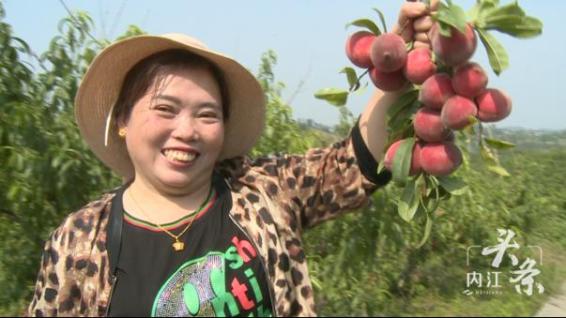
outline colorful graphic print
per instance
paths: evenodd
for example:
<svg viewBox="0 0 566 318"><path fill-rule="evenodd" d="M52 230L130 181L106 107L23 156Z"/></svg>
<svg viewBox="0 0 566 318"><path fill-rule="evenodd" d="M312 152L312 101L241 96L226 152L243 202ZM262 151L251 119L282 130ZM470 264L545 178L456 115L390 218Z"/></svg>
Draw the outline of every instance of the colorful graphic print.
<svg viewBox="0 0 566 318"><path fill-rule="evenodd" d="M251 244L245 240L240 240L234 236L231 241L232 245L224 252L210 252L205 256L185 263L167 280L158 293L155 299L152 310L152 316L215 316L220 317L244 315L248 316L272 316L270 309L266 304L266 300L262 292L253 269L247 266L257 255ZM244 272L246 280L241 282L236 275L227 275L228 270ZM230 284L226 283L227 279L231 279Z"/></svg>

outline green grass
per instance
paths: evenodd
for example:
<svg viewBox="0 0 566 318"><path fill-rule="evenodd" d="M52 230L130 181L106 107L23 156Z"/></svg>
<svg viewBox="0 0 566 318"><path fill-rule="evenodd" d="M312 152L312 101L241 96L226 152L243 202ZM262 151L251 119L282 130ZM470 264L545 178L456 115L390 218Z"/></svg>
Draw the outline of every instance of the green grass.
<svg viewBox="0 0 566 318"><path fill-rule="evenodd" d="M566 282L566 250L551 242L540 242L544 252L543 265L535 267L541 270L541 274L535 278L535 282L541 282L545 288L544 294L534 292L532 296L520 295L507 283L501 295L490 295L478 297L460 294L449 297L437 293L421 295L413 299L409 306L398 304L391 308L387 315L404 316L437 316L441 317L450 316L500 316L504 317L519 316L534 316L550 297L560 292L562 284ZM465 282L465 276L459 282L464 288Z"/></svg>

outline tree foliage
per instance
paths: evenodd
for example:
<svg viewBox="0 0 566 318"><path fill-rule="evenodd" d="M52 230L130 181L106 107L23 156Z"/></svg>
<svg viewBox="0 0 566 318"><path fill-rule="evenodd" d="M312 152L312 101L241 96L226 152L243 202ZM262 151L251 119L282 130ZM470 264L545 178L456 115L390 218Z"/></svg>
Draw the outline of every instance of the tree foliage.
<svg viewBox="0 0 566 318"><path fill-rule="evenodd" d="M292 108L283 100L282 93L285 86L282 82L276 81L273 69L276 66L277 60L276 52L269 50L262 55L257 77L265 94L266 102L266 122L265 129L261 138L252 151L252 156L266 155L285 152L294 153L302 153L316 144L320 144L320 140L316 134L305 132L292 117Z"/></svg>
<svg viewBox="0 0 566 318"><path fill-rule="evenodd" d="M59 34L53 37L46 52L40 55L34 53L24 41L14 36L11 27L4 20L4 12L0 3L0 103L2 110L0 120L0 238L3 243L0 249L0 285L4 287L0 297L0 308L10 308L17 299L28 299L36 276L44 240L69 212L76 210L89 201L119 184L119 180L99 162L80 137L73 115L73 99L83 74L98 50L108 42L94 40L89 35L94 23L86 13L78 13L61 21L58 26ZM134 34L138 30L130 29L126 36Z"/></svg>

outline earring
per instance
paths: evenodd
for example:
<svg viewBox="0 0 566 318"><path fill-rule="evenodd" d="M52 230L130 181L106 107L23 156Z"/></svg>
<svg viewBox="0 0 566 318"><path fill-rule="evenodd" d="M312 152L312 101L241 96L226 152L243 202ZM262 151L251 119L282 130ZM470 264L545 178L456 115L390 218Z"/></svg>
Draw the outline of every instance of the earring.
<svg viewBox="0 0 566 318"><path fill-rule="evenodd" d="M120 128L118 132L118 135L122 138L124 138L125 137L127 133L127 129L125 128Z"/></svg>

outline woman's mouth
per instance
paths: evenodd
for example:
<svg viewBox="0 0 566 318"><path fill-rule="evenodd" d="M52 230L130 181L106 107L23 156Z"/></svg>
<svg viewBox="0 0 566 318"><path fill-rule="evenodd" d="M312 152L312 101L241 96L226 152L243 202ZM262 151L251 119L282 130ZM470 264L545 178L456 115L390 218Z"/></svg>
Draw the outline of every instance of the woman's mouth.
<svg viewBox="0 0 566 318"><path fill-rule="evenodd" d="M174 162L183 163L187 164L192 162L200 155L197 153L171 149L168 149L163 151L164 156L168 159Z"/></svg>

